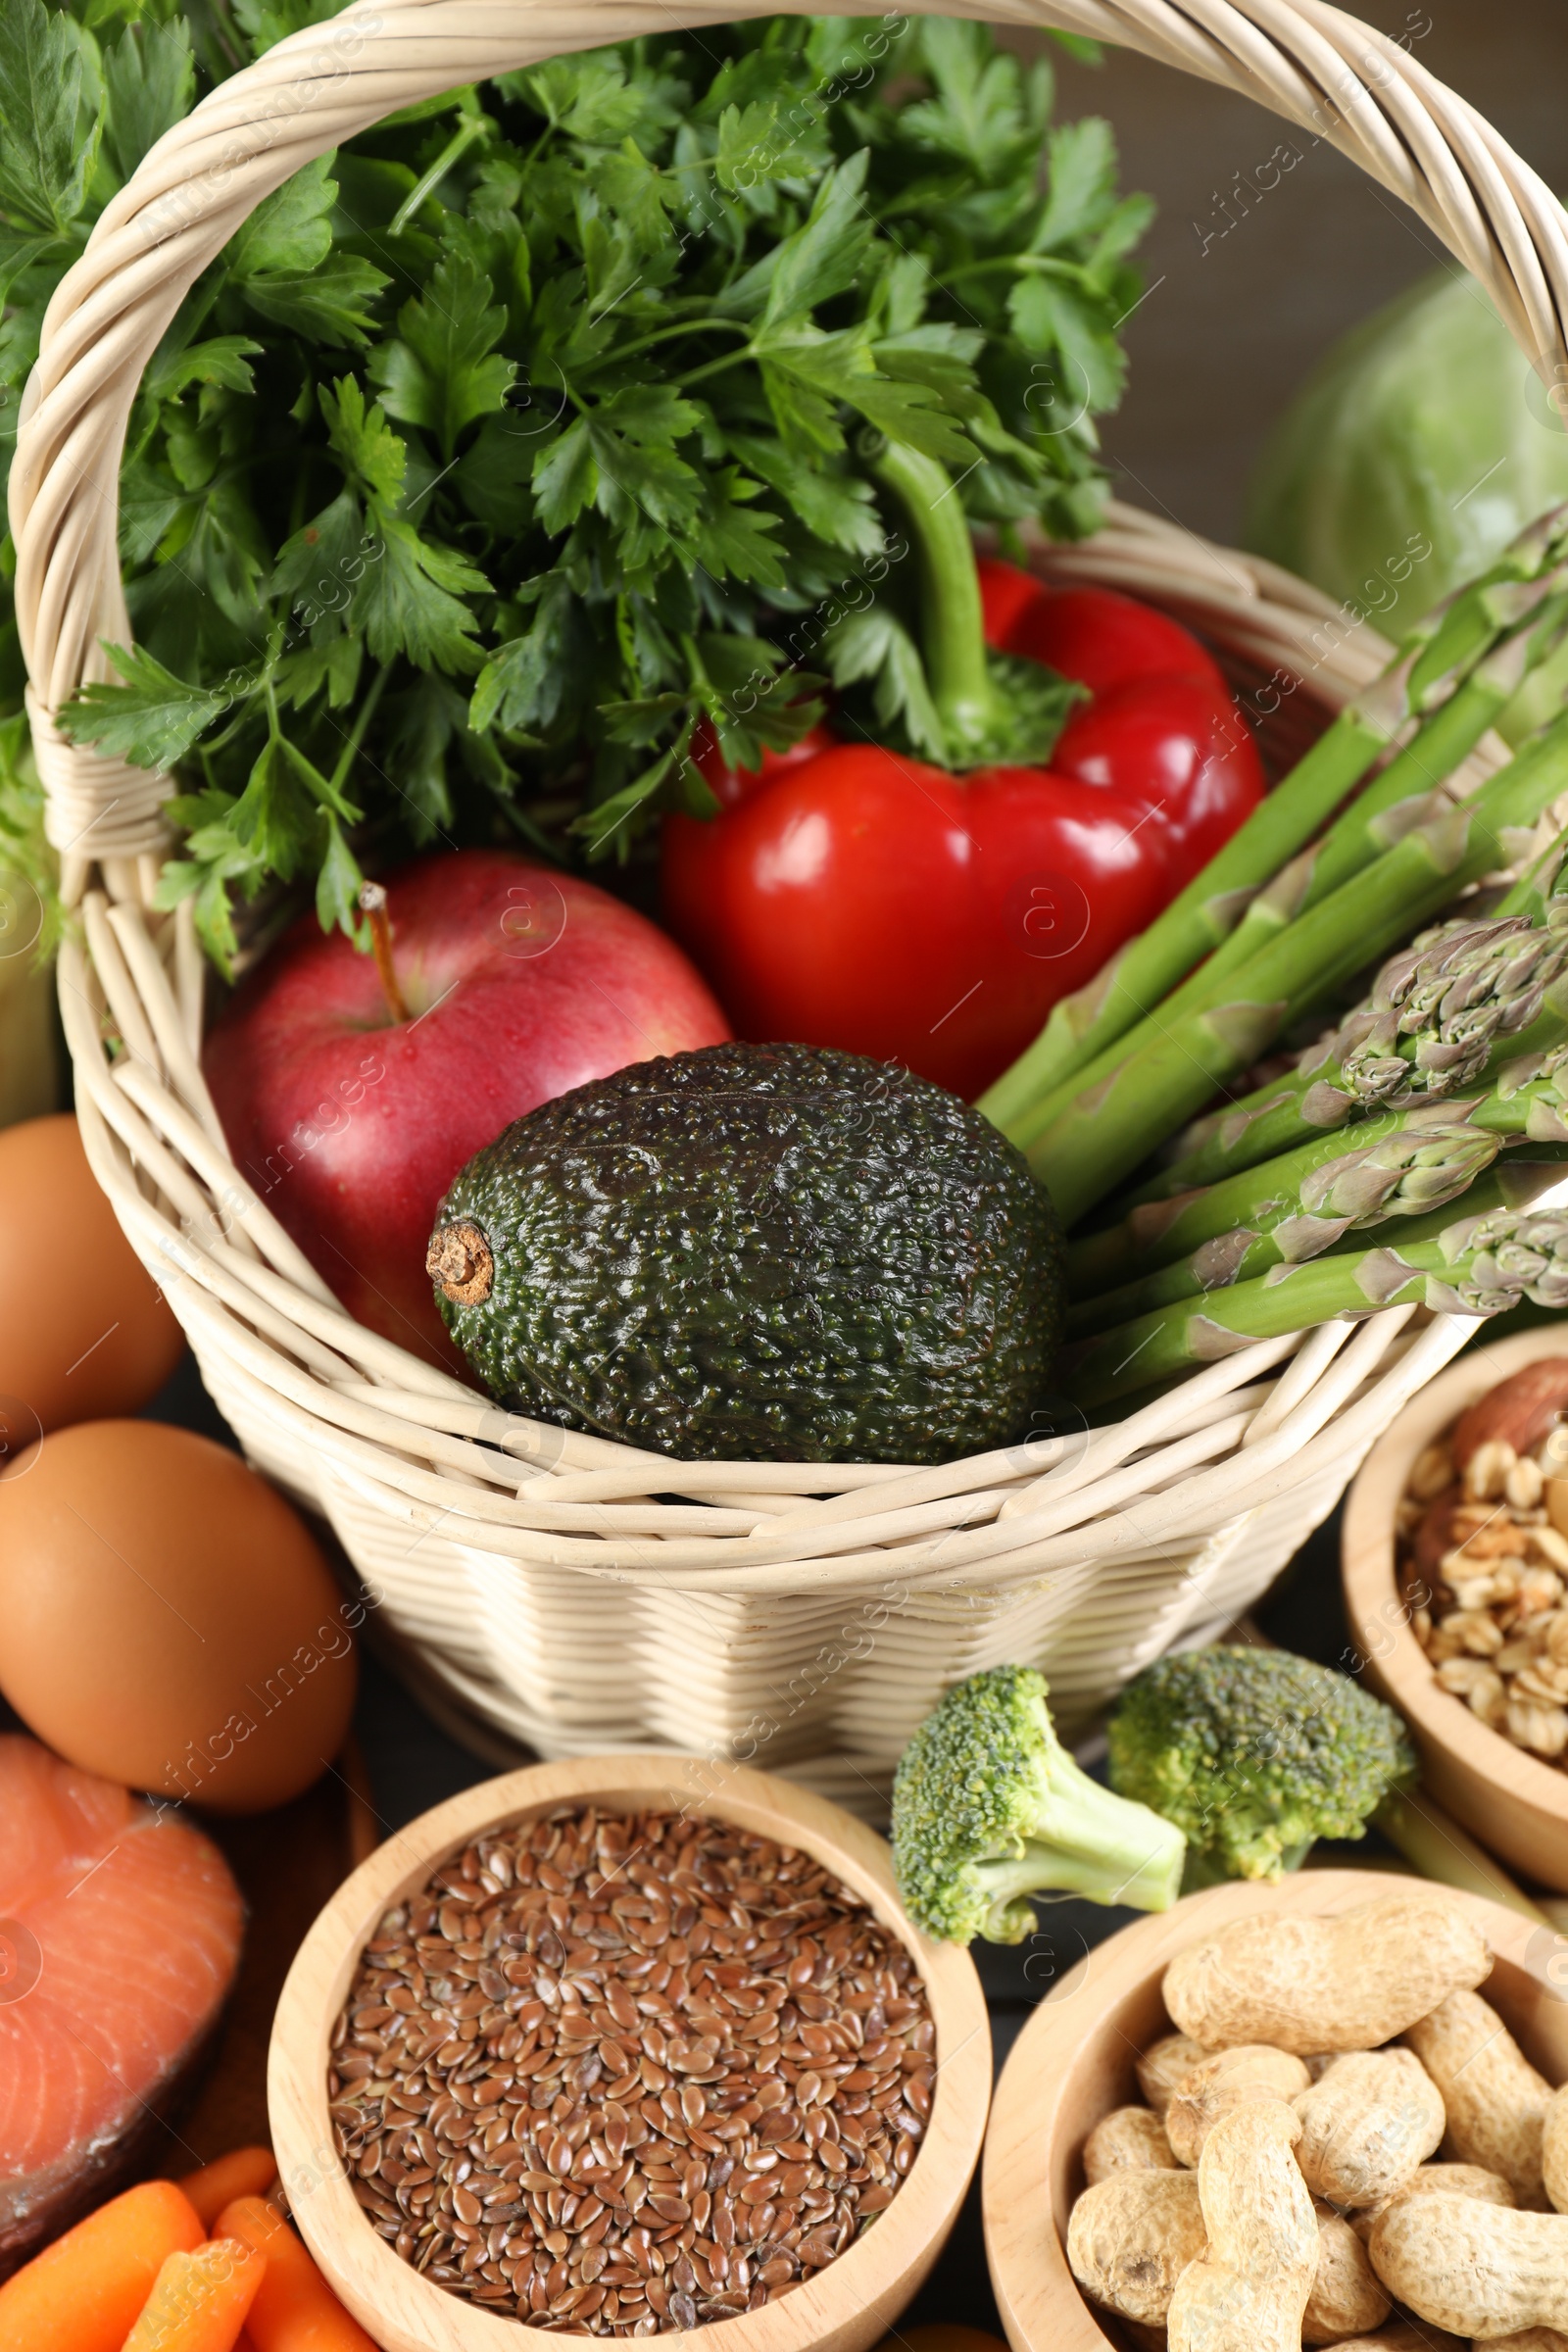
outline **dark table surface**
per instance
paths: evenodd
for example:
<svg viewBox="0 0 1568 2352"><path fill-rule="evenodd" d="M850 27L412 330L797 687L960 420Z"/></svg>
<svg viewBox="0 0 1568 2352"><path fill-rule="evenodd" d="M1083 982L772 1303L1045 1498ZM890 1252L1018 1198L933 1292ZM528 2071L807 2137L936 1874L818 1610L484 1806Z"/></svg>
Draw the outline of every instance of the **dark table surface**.
<svg viewBox="0 0 1568 2352"><path fill-rule="evenodd" d="M1120 52L1099 69L1059 64L1060 114L1104 113L1118 132L1125 185L1151 190L1161 210L1144 254L1152 290L1128 327L1133 384L1104 440L1123 495L1229 543L1239 538L1246 476L1272 419L1325 347L1350 324L1445 259L1427 230L1328 147L1318 147L1266 203L1238 212L1228 232L1222 199L1270 151L1276 132L1248 103ZM272 2003L298 1938L350 1863L344 1788L329 1778L286 1811L219 1829L250 1902L252 1923L245 1969L217 2067L183 2134L192 2162L266 2133L265 2052ZM1408 44L1424 66L1468 96L1555 186L1568 186L1568 13L1563 0L1431 0L1422 8L1392 0L1361 13ZM382 1833L492 1770L438 1729L383 1668L367 1660L356 1726ZM1000 2066L1029 2010L1068 1966L1131 1916L1069 1900L1049 1909L1041 1932L1017 1949L977 1946ZM1346 1649L1337 1575L1337 1523L1313 1534L1258 1616L1273 1639L1333 1663ZM980 2232L977 2192L972 2192L945 2256L906 2321L952 2320L997 2328ZM225 1435L188 1363L153 1409L155 1415Z"/></svg>

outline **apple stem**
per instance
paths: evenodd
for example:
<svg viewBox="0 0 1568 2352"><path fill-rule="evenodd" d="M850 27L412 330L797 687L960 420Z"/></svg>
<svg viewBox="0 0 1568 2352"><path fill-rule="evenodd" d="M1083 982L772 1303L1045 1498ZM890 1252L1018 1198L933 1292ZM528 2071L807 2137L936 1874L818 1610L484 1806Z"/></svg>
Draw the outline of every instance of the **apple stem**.
<svg viewBox="0 0 1568 2352"><path fill-rule="evenodd" d="M385 1000L394 1023L401 1024L410 1020L410 1011L399 983L393 953L391 927L387 909L387 895L382 885L368 881L362 887L359 897L360 909L368 916L372 951Z"/></svg>

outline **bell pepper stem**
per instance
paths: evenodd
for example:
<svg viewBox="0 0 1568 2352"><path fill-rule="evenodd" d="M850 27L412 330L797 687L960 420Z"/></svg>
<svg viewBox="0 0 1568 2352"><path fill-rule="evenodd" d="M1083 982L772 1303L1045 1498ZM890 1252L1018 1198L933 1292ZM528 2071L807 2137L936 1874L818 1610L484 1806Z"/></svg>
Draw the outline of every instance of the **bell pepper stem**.
<svg viewBox="0 0 1568 2352"><path fill-rule="evenodd" d="M953 479L935 459L890 440L871 464L871 471L901 502L919 557L922 649L932 697L952 753L958 760L994 734L1004 706L988 666L978 571L967 516Z"/></svg>

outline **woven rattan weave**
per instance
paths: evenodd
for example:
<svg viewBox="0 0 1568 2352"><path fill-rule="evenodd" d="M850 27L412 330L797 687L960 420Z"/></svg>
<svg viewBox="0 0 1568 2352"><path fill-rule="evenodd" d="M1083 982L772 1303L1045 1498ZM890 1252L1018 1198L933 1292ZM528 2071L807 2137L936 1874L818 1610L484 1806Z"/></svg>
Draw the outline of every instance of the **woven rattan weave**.
<svg viewBox="0 0 1568 2352"><path fill-rule="evenodd" d="M332 1524L388 1626L456 1711L549 1754L657 1744L796 1772L850 1802L875 1809L902 1742L947 1682L986 1663L1026 1659L1045 1666L1066 1721L1086 1721L1124 1678L1189 1629L1242 1610L1336 1500L1372 1441L1474 1326L1398 1309L1260 1346L1206 1368L1117 1425L1084 1434L1063 1402L1055 1435L1010 1451L916 1472L822 1465L680 1465L685 1494L671 1500L669 1461L510 1416L350 1320L231 1162L198 1068L204 975L188 916L150 913L170 780L68 746L49 715L129 632L116 557L118 461L139 375L190 283L258 202L299 167L391 112L446 88L574 49L734 16L733 1L359 0L333 22L280 42L167 134L109 207L52 303L24 411L9 493L34 740L75 925L60 958L61 999L88 1154L135 1247L169 1292L214 1396L258 1465ZM1315 0L994 0L970 14L1095 34L1240 91L1340 148L1411 208L1481 281L1549 386L1567 384L1568 233L1556 199L1482 120L1399 46ZM1126 586L1195 622L1247 677L1274 674L1281 714L1337 709L1381 666L1382 641L1286 575L1119 506L1092 544L1039 552L1048 572ZM1501 756L1494 741L1467 765L1460 790Z"/></svg>

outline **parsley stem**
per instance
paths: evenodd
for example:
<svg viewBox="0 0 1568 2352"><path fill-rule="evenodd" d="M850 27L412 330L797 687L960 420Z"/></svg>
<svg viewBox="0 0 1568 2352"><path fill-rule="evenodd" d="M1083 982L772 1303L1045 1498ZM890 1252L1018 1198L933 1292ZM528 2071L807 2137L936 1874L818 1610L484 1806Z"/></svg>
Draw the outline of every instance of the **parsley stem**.
<svg viewBox="0 0 1568 2352"><path fill-rule="evenodd" d="M747 347L705 364L679 379L683 388L688 388L714 374L729 368L751 357L751 334L749 326Z"/></svg>
<svg viewBox="0 0 1568 2352"><path fill-rule="evenodd" d="M470 145L480 138L489 136L493 127L491 118L481 112L469 116L460 126L400 206L389 226L388 235L398 237L418 212L432 192Z"/></svg>
<svg viewBox="0 0 1568 2352"><path fill-rule="evenodd" d="M370 721L389 678L391 664L384 663L380 666L361 702L351 729L345 739L343 750L331 775L330 785L333 796L341 796L345 784L360 752Z"/></svg>
<svg viewBox="0 0 1568 2352"><path fill-rule="evenodd" d="M945 288L969 278L1000 272L1058 275L1082 281L1087 274L1080 266L1060 262L1053 257L1024 253L1014 253L976 261L949 270L942 281Z"/></svg>
<svg viewBox="0 0 1568 2352"><path fill-rule="evenodd" d="M204 740L202 750L204 760L227 747L255 717L251 705L260 689L259 678L234 695L235 715L228 725Z"/></svg>
<svg viewBox="0 0 1568 2352"><path fill-rule="evenodd" d="M218 46L228 58L230 71L238 71L250 61L250 49L234 23L228 0L212 0L212 13L216 23Z"/></svg>
<svg viewBox="0 0 1568 2352"><path fill-rule="evenodd" d="M554 121L549 121L532 144L523 159L523 169L525 172L536 163L544 149L555 135L558 125Z"/></svg>
<svg viewBox="0 0 1568 2352"><path fill-rule="evenodd" d="M735 318L698 317L668 324L605 355L596 365L596 369L615 365L650 348L672 338L698 333L708 333L720 328L729 328L749 337L752 332L750 322Z"/></svg>

